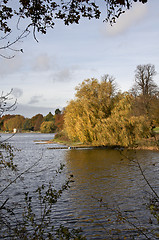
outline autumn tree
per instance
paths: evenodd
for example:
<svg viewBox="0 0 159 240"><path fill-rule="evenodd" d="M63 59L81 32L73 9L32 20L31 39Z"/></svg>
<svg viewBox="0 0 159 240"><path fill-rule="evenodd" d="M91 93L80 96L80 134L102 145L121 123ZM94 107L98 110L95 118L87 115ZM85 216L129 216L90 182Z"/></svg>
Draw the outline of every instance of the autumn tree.
<svg viewBox="0 0 159 240"><path fill-rule="evenodd" d="M40 131L43 133L51 133L55 132L56 127L55 126L55 119L54 115L50 112L43 118L43 121L40 127Z"/></svg>
<svg viewBox="0 0 159 240"><path fill-rule="evenodd" d="M40 127L43 121L43 115L42 114L38 114L36 115L31 118L32 130L35 131L39 131L40 129Z"/></svg>
<svg viewBox="0 0 159 240"><path fill-rule="evenodd" d="M10 131L11 133L15 127L17 130L22 130L25 119L24 117L25 116L17 115L14 117L9 119L4 122L4 129L5 127L6 131Z"/></svg>
<svg viewBox="0 0 159 240"><path fill-rule="evenodd" d="M0 119L0 128L2 131L6 131L5 127L4 126L4 122L10 119L15 117L15 115L5 114L7 115L3 115Z"/></svg>
<svg viewBox="0 0 159 240"><path fill-rule="evenodd" d="M159 94L154 96L151 98L151 104L149 110L149 117L152 123L152 128L154 125L159 126Z"/></svg>
<svg viewBox="0 0 159 240"><path fill-rule="evenodd" d="M72 140L78 140L82 142L94 142L98 139L96 133L94 130L97 122L104 118L107 118L111 113L111 109L113 108L114 100L113 96L114 94L114 89L112 88L112 84L109 78L105 81L105 80L100 83L97 79L91 78L93 79L88 79L82 82L76 89L76 99L71 101L67 107L66 107L64 119L65 122L64 125L69 138Z"/></svg>
<svg viewBox="0 0 159 240"><path fill-rule="evenodd" d="M132 115L132 103L133 97L127 93L116 93L112 82L109 76L100 82L96 79L90 79L86 80L76 88L76 96L75 100L70 101L65 111L64 122L64 128L69 138L73 141L79 141L83 143L90 143L94 145L118 145L127 146L132 145L139 140L144 137L149 137L149 128L150 124L148 120L147 122L144 116L136 117Z"/></svg>
<svg viewBox="0 0 159 240"><path fill-rule="evenodd" d="M58 113L60 114L55 114L55 123L56 131L62 131L63 130L64 120L64 113Z"/></svg>
<svg viewBox="0 0 159 240"><path fill-rule="evenodd" d="M52 121L45 121L41 124L40 129L40 131L43 133L51 133L55 132L56 127L55 126L54 122Z"/></svg>
<svg viewBox="0 0 159 240"><path fill-rule="evenodd" d="M96 142L100 145L119 145L127 147L128 146L134 146L134 145L139 143L139 142L142 138L146 138L150 136L150 123L146 117L142 116L137 116L137 117L132 115L132 107L133 97L127 93L120 94L120 93L116 96L116 100L114 106L114 107L111 112L111 114L108 118L102 119L99 123L99 120L96 126L97 136L98 141Z"/></svg>

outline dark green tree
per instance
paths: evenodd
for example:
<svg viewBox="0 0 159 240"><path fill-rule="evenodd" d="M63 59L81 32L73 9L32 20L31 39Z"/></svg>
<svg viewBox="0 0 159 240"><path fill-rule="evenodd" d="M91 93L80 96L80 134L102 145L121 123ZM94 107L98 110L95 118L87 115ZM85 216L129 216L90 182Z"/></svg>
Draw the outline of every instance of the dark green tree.
<svg viewBox="0 0 159 240"><path fill-rule="evenodd" d="M54 123L54 115L50 112L44 117L44 121L53 121Z"/></svg>
<svg viewBox="0 0 159 240"><path fill-rule="evenodd" d="M26 118L23 125L23 130L29 130L29 131L33 129L31 121L31 119L27 118Z"/></svg>
<svg viewBox="0 0 159 240"><path fill-rule="evenodd" d="M43 133L51 133L55 132L56 127L55 126L54 122L52 121L45 121L41 124L40 131Z"/></svg>
<svg viewBox="0 0 159 240"><path fill-rule="evenodd" d="M59 108L55 110L55 115L60 114L61 114L61 110Z"/></svg>

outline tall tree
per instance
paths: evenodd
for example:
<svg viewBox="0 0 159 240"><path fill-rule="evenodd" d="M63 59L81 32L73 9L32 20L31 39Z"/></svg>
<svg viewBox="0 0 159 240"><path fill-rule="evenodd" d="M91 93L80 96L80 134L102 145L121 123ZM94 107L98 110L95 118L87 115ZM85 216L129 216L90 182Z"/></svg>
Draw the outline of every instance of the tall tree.
<svg viewBox="0 0 159 240"><path fill-rule="evenodd" d="M38 114L36 115L31 118L32 130L37 131L41 130L40 129L40 127L43 121L43 115L42 114Z"/></svg>
<svg viewBox="0 0 159 240"><path fill-rule="evenodd" d="M157 90L158 90L157 86L154 81L153 79L157 72L155 70L155 66L152 64L148 64L144 65L138 65L135 71L135 81L137 89L143 96L151 96L155 94L156 94Z"/></svg>
<svg viewBox="0 0 159 240"><path fill-rule="evenodd" d="M76 88L76 99L71 101L69 105L66 107L64 119L65 121L65 129L68 135L71 140L79 140L82 142L91 142L96 141L96 133L94 130L96 125L98 121L109 116L114 102L113 95L114 94L111 82L105 80L100 82L96 79L92 78L93 79L88 79L84 81L78 86Z"/></svg>
<svg viewBox="0 0 159 240"><path fill-rule="evenodd" d="M106 77L100 82L96 79L89 79L82 82L76 89L77 91L75 100L71 101L66 108L64 118L64 128L69 138L73 141L79 141L83 143L91 143L94 145L118 145L127 146L132 144L136 141L140 139L141 137L148 136L149 132L149 122L142 116L138 117L132 116L132 103L133 97L127 93L122 94L120 93L116 93L111 80L110 82L110 77Z"/></svg>
<svg viewBox="0 0 159 240"><path fill-rule="evenodd" d="M135 114L140 115L148 115L150 119L152 116L150 112L151 112L151 105L152 107L154 100L157 104L159 102L157 101L158 97L159 89L157 85L154 81L154 78L156 74L155 66L152 64L147 64L145 65L138 65L135 71L135 83L132 89L131 88L131 93L133 94L135 98L134 103L134 110Z"/></svg>

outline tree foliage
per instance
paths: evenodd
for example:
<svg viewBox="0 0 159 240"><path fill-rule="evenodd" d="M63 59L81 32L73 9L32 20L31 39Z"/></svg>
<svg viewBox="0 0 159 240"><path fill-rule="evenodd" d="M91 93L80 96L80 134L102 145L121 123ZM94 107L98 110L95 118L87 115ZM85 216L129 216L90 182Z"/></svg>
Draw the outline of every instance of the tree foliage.
<svg viewBox="0 0 159 240"><path fill-rule="evenodd" d="M6 130L7 131L13 132L13 130L14 128L18 130L22 130L25 119L24 117L20 115L16 115L15 117L9 119L4 122L4 127Z"/></svg>
<svg viewBox="0 0 159 240"><path fill-rule="evenodd" d="M24 118L24 116L20 115L9 115L11 114L4 115L1 117L0 118L0 130L12 132L14 128L21 131L39 131L48 133L49 132L61 131L63 129L64 119L64 114L58 109L56 109L55 114L54 116L50 111L44 118L42 114L37 114L31 118Z"/></svg>
<svg viewBox="0 0 159 240"><path fill-rule="evenodd" d="M23 124L23 130L25 131L29 131L33 130L32 123L31 124L31 119L27 118L26 118Z"/></svg>
<svg viewBox="0 0 159 240"><path fill-rule="evenodd" d="M38 114L36 115L31 118L32 130L35 131L39 131L40 129L40 127L43 121L43 115L42 114Z"/></svg>
<svg viewBox="0 0 159 240"><path fill-rule="evenodd" d="M15 117L15 115L5 114L7 115L3 115L0 119L0 128L2 131L6 131L4 124L4 122L10 119Z"/></svg>
<svg viewBox="0 0 159 240"><path fill-rule="evenodd" d="M58 113L60 114L55 114L55 123L56 131L58 131L58 132L63 130L64 120L64 113Z"/></svg>
<svg viewBox="0 0 159 240"><path fill-rule="evenodd" d="M50 111L44 118L44 121L53 121L54 122L55 121L54 116Z"/></svg>
<svg viewBox="0 0 159 240"><path fill-rule="evenodd" d="M79 139L82 142L92 142L96 141L96 135L94 130L93 130L97 123L97 119L101 119L106 117L110 114L113 103L113 99L112 97L114 93L112 87L111 81L102 81L100 85L97 79L87 79L80 84L76 89L76 100L72 100L66 108L65 115L65 128L67 132L70 139L75 140Z"/></svg>
<svg viewBox="0 0 159 240"><path fill-rule="evenodd" d="M55 115L60 114L61 114L61 111L58 107L55 111Z"/></svg>
<svg viewBox="0 0 159 240"><path fill-rule="evenodd" d="M104 119L97 125L98 139L98 144L103 145L114 145L131 146L135 145L138 141L144 137L148 137L149 135L150 127L150 123L146 117L142 116L137 116L139 117L132 116L132 97L127 93L123 93L125 94L119 94L119 95L110 116L106 119Z"/></svg>
<svg viewBox="0 0 159 240"><path fill-rule="evenodd" d="M13 45L18 42L22 39L28 36L32 30L35 39L37 40L36 36L36 32L39 32L43 34L46 34L48 28L54 28L55 22L60 19L66 25L72 24L74 23L78 24L81 18L94 19L100 19L102 11L104 14L105 20L111 24L115 22L117 18L127 10L131 8L133 3L138 1L144 3L145 3L149 0L103 0L99 2L91 0L70 0L72 1L64 0L20 0L15 2L8 0L2 0L0 3L0 30L2 34L0 39L1 43L0 49L1 51L0 56L10 58L14 56L6 56L2 51L6 49L18 51L17 49L13 49ZM17 28L17 37L12 39L11 33L16 31ZM19 51L23 51L21 48ZM12 35L15 36L15 34Z"/></svg>
<svg viewBox="0 0 159 240"><path fill-rule="evenodd" d="M53 121L45 121L41 124L40 129L40 131L43 133L53 133L54 132L56 128L55 129L55 125Z"/></svg>
<svg viewBox="0 0 159 240"><path fill-rule="evenodd" d="M149 121L142 116L138 117L132 116L132 104L133 97L127 93L122 94L120 93L115 93L114 85L111 78L108 77L100 82L96 79L90 79L86 80L80 85L76 89L76 99L71 101L66 108L64 119L65 123L65 130L69 138L73 141L79 141L85 143L91 143L95 145L117 145L128 146L132 144L138 140L142 137L148 136L149 132Z"/></svg>
<svg viewBox="0 0 159 240"><path fill-rule="evenodd" d="M6 33L11 32L11 28L7 21L12 19L16 14L19 18L19 20L24 19L29 19L30 25L37 29L38 32L46 33L47 27L53 27L55 23L54 24L55 19L59 19L63 20L65 25L68 25L74 23L79 23L80 18L86 18L90 19L94 18L98 19L101 14L100 8L100 4L98 4L94 1L90 0L70 0L72 1L62 0L59 1L55 0L20 0L15 4L8 0L2 0L0 5L1 9L0 20L0 30ZM106 7L108 11L107 19L114 19L119 17L122 12L123 14L123 9L130 9L133 2L137 2L137 0L108 0L104 2ZM146 0L139 0L140 2L145 3L148 1Z"/></svg>

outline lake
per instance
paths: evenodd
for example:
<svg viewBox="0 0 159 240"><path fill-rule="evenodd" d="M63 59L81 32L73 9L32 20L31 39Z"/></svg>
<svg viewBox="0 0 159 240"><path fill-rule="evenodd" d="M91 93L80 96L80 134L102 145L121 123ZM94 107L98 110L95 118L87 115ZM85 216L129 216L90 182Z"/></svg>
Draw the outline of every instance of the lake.
<svg viewBox="0 0 159 240"><path fill-rule="evenodd" d="M19 217L22 212L23 193L29 191L32 196L37 188L43 184L47 184L52 180L56 170L61 164L65 165L64 169L60 175L55 180L55 186L58 188L72 173L74 177L69 189L64 192L53 208L52 219L56 227L61 224L71 228L82 228L84 236L88 239L124 239L125 235L129 239L146 239L146 236L138 236L138 232L136 228L146 228L147 234L152 239L157 239L149 232L154 229L157 231L158 226L147 208L147 205L151 196L151 191L144 180L138 167L136 161L140 163L146 177L154 188L156 192L159 192L159 173L159 152L155 151L137 150L123 150L125 151L102 149L48 149L48 147L59 146L58 144L51 145L49 144L36 144L41 140L49 140L53 138L55 134L19 133L8 140L14 147L20 150L15 152L15 156L14 160L18 167L18 174L29 168L36 162L36 164L19 179L14 183L0 196L2 200L9 197L9 202L13 206ZM17 174L12 174L9 170L5 170L0 174L1 184L1 189L8 184L8 181L15 178ZM9 138L10 134L1 134L1 139ZM124 222L117 221L122 213L125 220ZM33 204L38 213L38 206L37 202L33 200Z"/></svg>

